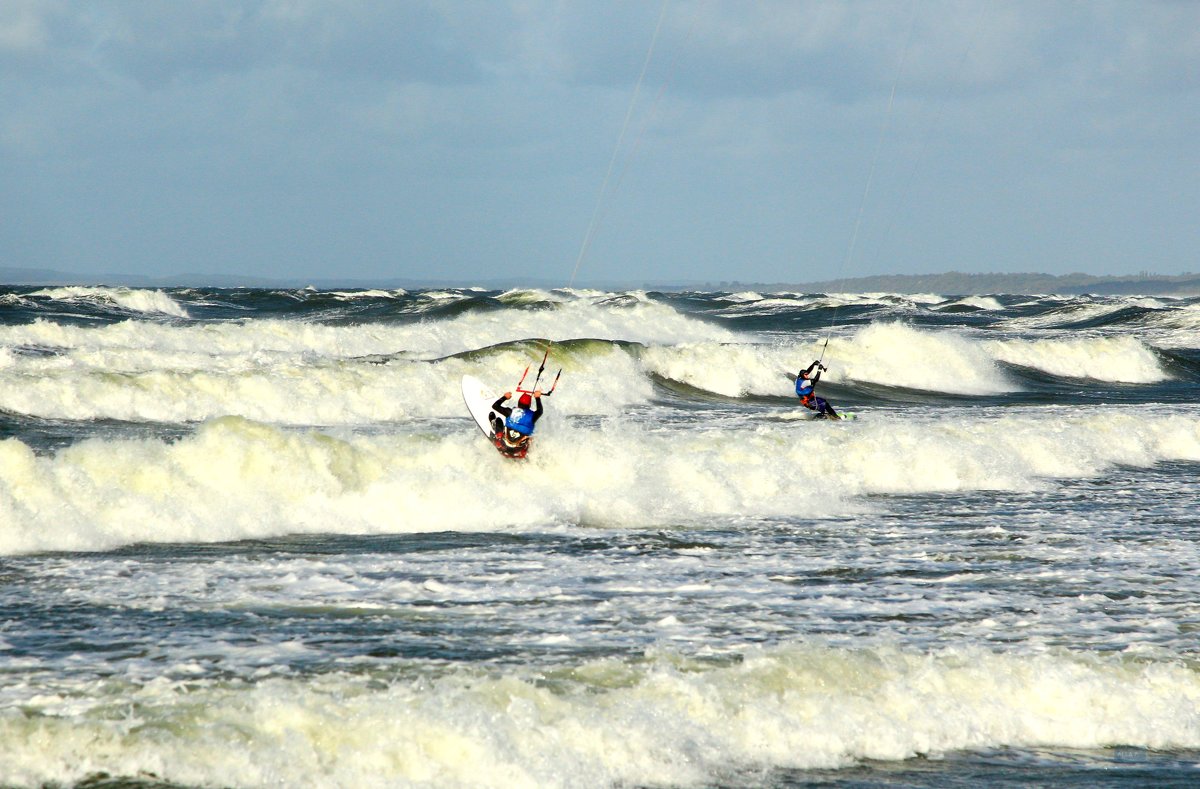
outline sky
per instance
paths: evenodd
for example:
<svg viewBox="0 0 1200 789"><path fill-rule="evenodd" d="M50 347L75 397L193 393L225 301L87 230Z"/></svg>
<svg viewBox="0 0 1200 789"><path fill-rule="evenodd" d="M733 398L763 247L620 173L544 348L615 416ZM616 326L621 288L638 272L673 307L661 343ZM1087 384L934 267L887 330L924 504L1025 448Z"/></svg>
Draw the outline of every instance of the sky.
<svg viewBox="0 0 1200 789"><path fill-rule="evenodd" d="M116 273L167 278L179 274L308 280L430 280L472 283L511 278L565 285L597 283L806 282L881 274L964 272L1175 274L1200 271L1200 2L1017 0L728 1L442 0L210 0L203 2L0 0L0 268L43 268L89 275Z"/></svg>

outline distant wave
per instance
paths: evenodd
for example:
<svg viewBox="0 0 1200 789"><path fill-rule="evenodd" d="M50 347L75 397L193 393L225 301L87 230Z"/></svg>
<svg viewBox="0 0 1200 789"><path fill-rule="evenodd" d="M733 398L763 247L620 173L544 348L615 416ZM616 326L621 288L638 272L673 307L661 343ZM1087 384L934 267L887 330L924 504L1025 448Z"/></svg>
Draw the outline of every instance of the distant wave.
<svg viewBox="0 0 1200 789"><path fill-rule="evenodd" d="M1165 380L1169 377L1156 354L1137 339L1127 336L1115 337L1090 337L1037 340L1010 340L989 343L985 346L1000 360L1014 364L1038 369L1059 377L1113 381L1125 383L1153 383Z"/></svg>
<svg viewBox="0 0 1200 789"><path fill-rule="evenodd" d="M966 308L987 311L999 311L1005 308L995 297L987 296L972 296L956 300L947 304L938 305L936 308L940 310L944 310L956 308Z"/></svg>
<svg viewBox="0 0 1200 789"><path fill-rule="evenodd" d="M42 320L24 324L0 325L0 345L39 345L68 348L133 346L169 350L214 350L216 354L247 353L263 350L315 353L334 358L402 350L437 357L507 341L538 337L556 340L596 337L651 343L683 342L710 339L722 341L735 339L736 334L715 324L680 312L666 305L639 299L629 302L578 300L548 303L546 309L469 309L419 324L381 320L365 324L276 318L271 315L180 326L150 322L127 322L97 327L71 325ZM423 293L416 301L427 300L418 312L437 308L432 304L465 300L462 295L450 294L445 298Z"/></svg>
<svg viewBox="0 0 1200 789"><path fill-rule="evenodd" d="M981 344L958 332L920 330L899 322L874 323L830 340L826 353L830 369L821 377L826 383L867 382L895 388L969 395L994 394L1017 390L1017 385L1006 376L994 358ZM675 347L649 347L642 356L649 372L701 389L732 397L746 395L791 395L791 387L781 375L795 371L820 355L824 344L814 337L797 343L751 344L694 343Z"/></svg>
<svg viewBox="0 0 1200 789"><path fill-rule="evenodd" d="M1143 400L1182 401L1181 385L1194 376L1196 337L1200 335L1199 302L1120 298L1040 298L1007 308L1008 297L976 297L925 304L888 294L852 294L833 302L821 297L758 294L660 294L524 289L502 293L460 290L370 293L345 299L342 292L274 292L136 291L136 298L119 289L50 289L18 299L73 305L86 320L72 320L15 302L0 329L0 411L46 419L189 423L230 415L271 423L298 425L361 425L462 415L457 379L471 373L503 392L553 342L553 366L567 369L554 409L565 414L609 415L665 397L702 402L745 399L754 404L793 398L788 376L823 354L828 368L821 379L825 396L857 403L958 402L960 398L998 398L1032 391L1034 402L1093 400L1113 384L1126 402L1132 385ZM102 295L104 315L118 315L111 299L125 296L168 311L177 300L192 312L214 311L220 317L179 322L122 314L119 320L98 319L90 307ZM1101 322L1088 330L1055 328L1064 321ZM1089 381L1085 394L1078 394L1077 381ZM853 312L853 323L834 320Z"/></svg>
<svg viewBox="0 0 1200 789"><path fill-rule="evenodd" d="M358 291L330 291L328 295L348 301L353 301L361 299L394 299L408 295L408 291L401 289L386 290L374 289L369 289Z"/></svg>
<svg viewBox="0 0 1200 789"><path fill-rule="evenodd" d="M77 286L52 288L36 291L29 294L30 298L44 298L54 301L78 301L110 306L132 313L145 314L163 314L187 319L189 315L186 309L163 291L128 288L106 287L85 287Z"/></svg>
<svg viewBox="0 0 1200 789"><path fill-rule="evenodd" d="M655 399L653 382L669 382L724 398L792 398L792 386L786 377L821 354L824 344L810 336L764 342L688 317L657 304L639 303L633 307L612 309L573 304L535 315L519 312L472 313L416 325L335 326L298 321L254 320L179 326L130 321L98 327L64 325L40 319L29 324L0 327L0 410L52 419L195 422L230 414L285 425L350 425L462 414L457 380L467 373L504 391L547 347L537 329L561 332L587 326L598 336L556 340L551 366L567 370L554 408L568 414L608 414ZM921 329L897 321L865 325L829 341L823 384L850 394L860 388L874 400L886 403L889 393L922 392L960 397L999 396L1031 385L1003 365L1029 368L1057 378L1140 384L1164 382L1172 377L1160 355L1133 337L1079 336L1072 338L991 340L957 329Z"/></svg>

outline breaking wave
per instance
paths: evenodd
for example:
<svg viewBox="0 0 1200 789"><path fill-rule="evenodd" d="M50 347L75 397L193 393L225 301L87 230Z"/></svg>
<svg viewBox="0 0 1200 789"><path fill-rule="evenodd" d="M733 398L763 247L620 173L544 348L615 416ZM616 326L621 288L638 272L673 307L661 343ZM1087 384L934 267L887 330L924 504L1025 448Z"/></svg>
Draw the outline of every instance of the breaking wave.
<svg viewBox="0 0 1200 789"><path fill-rule="evenodd" d="M162 314L179 318L188 318L189 314L185 307L163 291L121 287L94 287L71 286L45 289L27 294L32 298L44 298L51 301L76 302L85 302L115 307L121 310L137 314Z"/></svg>
<svg viewBox="0 0 1200 789"><path fill-rule="evenodd" d="M304 679L270 678L251 683L189 679L186 664L145 685L109 679L107 688L76 688L67 680L0 712L0 738L6 745L0 780L11 785L71 783L101 775L138 776L194 785L424 786L545 787L628 785L705 786L763 778L763 770L837 768L868 760L897 760L964 749L1019 747L1101 748L1118 745L1158 749L1200 749L1200 677L1193 667L1070 654L1019 655L959 647L925 654L886 647L851 650L799 644L745 653L737 662L713 665L658 650L639 662L600 660L554 671L478 675L466 669L418 681L337 673Z"/></svg>
<svg viewBox="0 0 1200 789"><path fill-rule="evenodd" d="M288 430L230 416L208 422L180 440L91 438L49 455L38 455L19 439L0 441L0 555L52 550L101 550L137 542L214 542L304 533L368 534L509 529L575 523L615 526L675 523L721 516L773 517L801 511L839 513L862 505L861 496L983 490L1025 490L1053 479L1096 476L1118 465L1149 466L1168 460L1200 461L1200 419L1076 409L1071 414L1032 413L994 418L966 416L929 423L889 416L832 427L732 415L667 429L614 418L579 422L556 417L545 419L528 463L513 463L500 458L465 418L425 429L364 435ZM800 471L821 457L819 476Z"/></svg>
<svg viewBox="0 0 1200 789"><path fill-rule="evenodd" d="M417 417L462 415L457 383L463 374L475 375L502 392L547 348L540 336L555 340L553 364L567 370L554 406L569 414L609 414L655 399L654 381L674 382L721 397L791 397L789 376L825 351L829 368L822 380L852 393L857 385L959 396L990 396L1019 391L1026 385L1004 365L1028 368L1059 378L1151 384L1172 378L1159 355L1133 336L1074 336L1066 338L992 340L966 330L917 328L901 322L874 322L831 338L827 348L809 333L764 342L649 302L607 309L577 303L535 315L518 312L471 313L430 323L345 326L282 320L233 321L181 326L131 320L93 328L40 320L0 329L0 410L51 419L184 423L231 415L267 422L303 425L368 424Z"/></svg>

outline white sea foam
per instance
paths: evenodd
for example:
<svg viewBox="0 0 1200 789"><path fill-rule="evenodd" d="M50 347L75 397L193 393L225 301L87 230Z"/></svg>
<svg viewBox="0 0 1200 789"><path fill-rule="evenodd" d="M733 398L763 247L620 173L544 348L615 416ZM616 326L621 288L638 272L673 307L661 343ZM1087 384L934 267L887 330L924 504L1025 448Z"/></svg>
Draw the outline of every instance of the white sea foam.
<svg viewBox="0 0 1200 789"><path fill-rule="evenodd" d="M747 395L787 395L792 390L783 373L793 373L823 352L829 370L821 376L827 382L863 382L915 390L971 395L1001 394L1019 389L998 363L1003 362L1041 370L1055 376L1150 384L1170 378L1157 355L1137 338L1098 335L1038 340L986 340L962 331L919 329L897 322L877 322L842 336L834 336L826 349L816 340L762 344L693 343L667 347L650 347L641 356L648 372L729 397Z"/></svg>
<svg viewBox="0 0 1200 789"><path fill-rule="evenodd" d="M107 349L73 352L66 356L20 357L8 351L0 355L0 409L47 418L80 420L111 419L135 422L193 422L228 415L284 424L315 425L368 424L420 417L461 417L464 413L459 382L464 374L480 377L499 394L514 387L523 369L540 361L523 349L492 354L480 362L456 358L433 362L392 358L385 361L353 361L265 351L216 358L182 348L169 350ZM577 361L566 353L549 363L552 376L559 366L566 368L559 388L548 406L571 413L612 414L632 404L650 402L654 390L631 355L614 346L593 349Z"/></svg>
<svg viewBox="0 0 1200 789"><path fill-rule="evenodd" d="M44 289L30 293L29 297L43 297L51 300L70 301L86 301L112 305L130 312L146 314L164 314L181 318L189 317L187 310L163 291L120 287L96 287L70 286Z"/></svg>
<svg viewBox="0 0 1200 789"><path fill-rule="evenodd" d="M961 394L997 394L1017 389L996 363L996 359L977 341L960 332L920 330L901 323L889 322L868 325L844 336L833 336L824 354L828 368L821 379L828 382L857 381L908 389ZM648 371L698 388L731 397L748 394L787 395L793 390L786 377L822 354L823 340L807 339L803 342L750 345L695 343L671 347L651 347L641 355Z"/></svg>
<svg viewBox="0 0 1200 789"><path fill-rule="evenodd" d="M931 305L943 302L947 298L943 295L932 293L918 293L916 294L904 294L900 297L916 304Z"/></svg>
<svg viewBox="0 0 1200 789"><path fill-rule="evenodd" d="M34 302L17 293L4 293L0 295L0 306L17 307L24 307L31 306Z"/></svg>
<svg viewBox="0 0 1200 789"><path fill-rule="evenodd" d="M560 302L565 301L562 295L556 294L550 291L536 288L516 288L505 291L495 298L501 302L513 304L519 304L543 302Z"/></svg>
<svg viewBox="0 0 1200 789"><path fill-rule="evenodd" d="M56 353L5 357L0 392L0 409L49 418L85 419L108 418L135 421L196 421L227 414L297 424L348 424L391 420L416 415L461 415L457 379L467 372L489 379L511 373L512 381L495 380L498 393L512 387L519 372L533 360L533 350L488 358L487 368L450 361L435 366L418 362L506 342L537 338L560 340L594 337L650 343L675 343L702 340L730 341L737 336L719 326L682 315L668 307L643 300L628 306L599 306L576 299L551 310L473 312L450 319L410 324L339 326L280 320L229 321L183 326L128 320L100 327L73 326L40 319L28 324L0 327L0 348L35 347ZM600 355L573 369L569 357L565 366L587 393L565 384L558 402L576 400L592 402L591 412L605 413L649 398L650 386L628 360ZM393 357L388 365L360 360Z"/></svg>
<svg viewBox="0 0 1200 789"><path fill-rule="evenodd" d="M738 301L722 310L718 314L730 316L768 314L791 312L817 306L824 306L821 301L811 298L776 296L748 300Z"/></svg>
<svg viewBox="0 0 1200 789"><path fill-rule="evenodd" d="M727 397L735 398L750 394L788 394L792 386L783 372L795 367L797 358L808 358L813 346L809 344L800 347L808 349L802 352L793 347L777 345L756 345L708 343L697 343L666 347L656 346L645 349L640 355L642 365L648 373Z"/></svg>
<svg viewBox="0 0 1200 789"><path fill-rule="evenodd" d="M1002 322L1005 327L1015 329L1024 329L1073 324L1095 320L1119 311L1128 305L1121 302L1108 300L1102 301L1091 300L1080 297L1057 299L1044 299L1043 302L1061 302L1061 306L1051 311L1034 316L1011 318Z"/></svg>
<svg viewBox="0 0 1200 789"><path fill-rule="evenodd" d="M839 425L757 421L741 415L667 429L619 419L591 426L547 418L539 429L535 450L526 464L502 460L465 418L436 430L362 436L290 431L231 417L207 423L180 441L91 439L49 456L37 456L16 438L0 442L0 555L47 550L97 550L140 541L211 542L312 532L373 533L511 529L565 523L643 526L737 515L776 517L800 511L837 512L856 507L856 497L868 494L1030 489L1057 477L1089 477L1122 464L1148 466L1164 460L1200 460L1200 419L1181 415L1128 414L1076 409L1065 414L946 419L925 424L911 418L863 420ZM819 474L808 472L813 458L821 458Z"/></svg>
<svg viewBox="0 0 1200 789"><path fill-rule="evenodd" d="M264 351L317 354L324 357L341 358L402 351L427 357L439 357L505 342L534 338L554 339L595 338L653 343L668 343L706 340L731 341L737 336L722 327L683 315L664 305L643 300L631 305L600 306L584 300L572 300L550 310L505 310L467 313L453 318L412 324L380 324L345 326L273 319L218 322L189 326L176 326L140 321L127 321L97 328L66 325L43 320L21 325L0 326L0 345L57 348L149 348L168 352L204 350L215 356L255 354Z"/></svg>
<svg viewBox="0 0 1200 789"><path fill-rule="evenodd" d="M1135 383L1155 383L1169 378L1155 353L1136 338L1129 336L1076 336L1068 339L1020 340L1016 339L987 343L985 347L999 359L1009 363L1041 370L1055 376Z"/></svg>
<svg viewBox="0 0 1200 789"><path fill-rule="evenodd" d="M884 292L855 293L851 292L831 292L815 296L808 294L775 294L779 296L792 295L798 297L811 298L813 306L838 308L846 306L867 307L876 306L894 308L899 307L906 311L914 311L923 306L935 305L946 301L945 297L937 294L904 294Z"/></svg>
<svg viewBox="0 0 1200 789"><path fill-rule="evenodd" d="M1172 307L1156 313L1147 321L1151 329L1145 339L1159 347L1168 348L1195 348L1200 346L1200 301Z"/></svg>
<svg viewBox="0 0 1200 789"><path fill-rule="evenodd" d="M391 290L371 289L348 291L331 291L327 294L341 300L350 301L366 298L384 298L393 299L409 295L406 290L400 288Z"/></svg>
<svg viewBox="0 0 1200 789"><path fill-rule="evenodd" d="M77 782L99 773L199 785L256 786L415 786L546 787L632 785L711 785L745 770L839 768L863 760L895 760L975 748L1029 747L1100 748L1119 745L1159 749L1200 749L1200 675L1187 666L1067 654L1017 655L958 647L928 654L894 649L846 650L797 645L748 653L734 665L710 666L660 651L635 664L611 660L582 664L549 677L512 670L482 674L464 668L435 679L404 681L333 674L303 679L266 679L255 683L191 681L185 664L148 683L59 681L0 710L0 740L6 744L0 781L12 785Z"/></svg>
<svg viewBox="0 0 1200 789"><path fill-rule="evenodd" d="M567 368L555 405L571 413L611 413L654 396L647 376L659 376L727 397L791 395L788 374L825 352L827 382L862 382L907 389L970 395L1001 394L1019 388L998 362L1034 368L1058 376L1148 384L1169 378L1156 355L1136 338L1098 335L1038 340L985 340L964 331L920 329L898 322L875 323L832 338L826 350L819 338L782 336L772 343L747 343L748 338L648 301L611 309L577 301L544 312L495 311L412 325L335 326L279 320L226 322L184 327L131 320L94 329L42 321L0 328L0 409L47 418L185 422L230 415L291 424L360 424L416 417L461 415L457 382L464 373L481 377L501 392L511 387L522 369L536 359L536 349L525 348L471 362L453 359L430 363L440 355L538 336L615 338L647 344L643 350L557 351L549 365ZM13 354L14 347L56 349L52 354Z"/></svg>
<svg viewBox="0 0 1200 789"><path fill-rule="evenodd" d="M951 306L965 306L987 311L1000 311L1005 308L995 297L985 296L971 296L954 301L949 304L941 305L942 309Z"/></svg>
<svg viewBox="0 0 1200 789"><path fill-rule="evenodd" d="M965 394L994 394L1016 390L1015 386L978 342L959 332L918 330L902 323L875 323L862 328L846 339L834 338L829 345L826 357L832 362L829 380L845 378L910 389Z"/></svg>

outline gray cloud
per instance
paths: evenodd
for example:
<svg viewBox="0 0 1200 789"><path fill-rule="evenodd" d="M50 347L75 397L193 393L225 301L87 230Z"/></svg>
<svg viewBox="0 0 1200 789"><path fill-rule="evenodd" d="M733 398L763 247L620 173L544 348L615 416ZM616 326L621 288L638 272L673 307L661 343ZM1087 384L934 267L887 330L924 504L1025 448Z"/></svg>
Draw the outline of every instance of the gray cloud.
<svg viewBox="0 0 1200 789"><path fill-rule="evenodd" d="M567 271L589 217L660 10L657 3L344 2L72 3L55 0L12 0L0 7L0 211L0 263L11 265L168 271L185 267L321 274L330 264L371 277L438 259L446 274L469 278L513 261L543 277ZM681 0L670 3L593 253L595 269L728 279L731 266L760 279L812 278L805 267L841 267L876 149L881 143L854 267L925 271L975 267L1105 271L1194 266L1200 159L1196 145L1200 7L1192 3L1052 2L736 2Z"/></svg>

